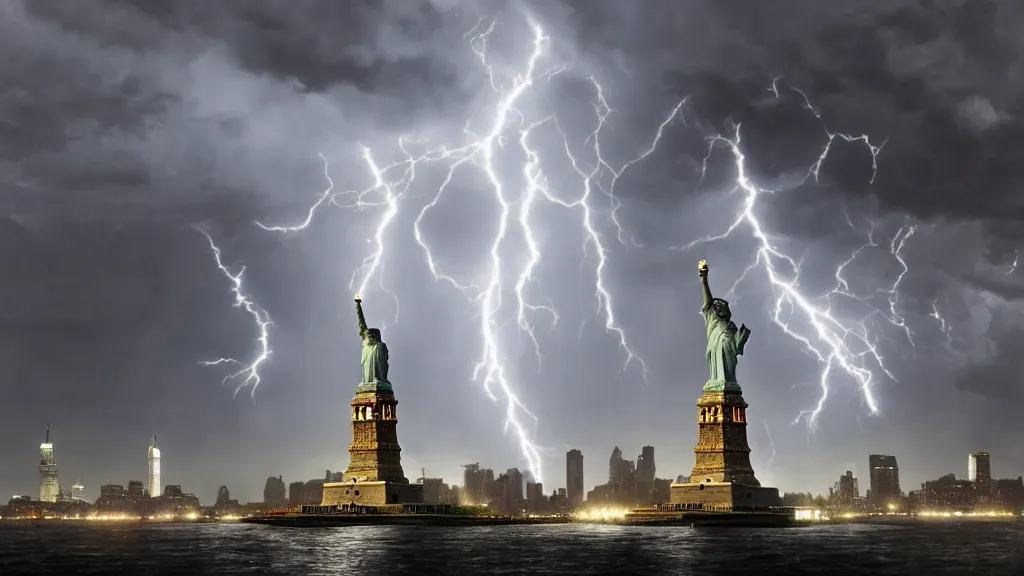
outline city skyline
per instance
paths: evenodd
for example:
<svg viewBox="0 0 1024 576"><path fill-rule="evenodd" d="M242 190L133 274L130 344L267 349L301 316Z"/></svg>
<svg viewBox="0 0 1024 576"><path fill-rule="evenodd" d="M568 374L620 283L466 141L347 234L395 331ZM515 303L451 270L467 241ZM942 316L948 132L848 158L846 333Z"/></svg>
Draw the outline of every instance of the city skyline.
<svg viewBox="0 0 1024 576"><path fill-rule="evenodd" d="M693 467L693 399L708 377L697 262L706 258L715 290L752 332L737 373L749 406L747 435L759 481L785 490L818 491L846 469L866 478L866 454L894 454L909 485L964 468L964 453L987 450L996 479L1024 470L1017 351L1024 346L1024 229L1016 182L1024 173L1011 142L1024 127L1018 83L1017 20L972 1L948 9L873 2L820 2L794 16L755 3L739 17L722 3L675 3L657 12L619 1L494 3L432 0L413 11L407 3L208 3L34 2L14 0L0 17L0 49L29 63L6 70L5 83L21 88L0 101L0 325L0 439L0 492L36 494L41 427L53 422L60 475L88 484L148 479L139 440L160 431L164 485L186 485L206 502L226 483L238 498L258 498L267 475L317 478L323 469L344 470L349 429L343 407L359 379L359 340L350 310L353 293L362 293L369 324L382 330L400 403L403 466L453 480L466 462L538 472L546 488L559 488L567 449L584 452L584 478L600 478L605 451L618 445L631 457L646 445L657 447L660 475L686 474Z"/></svg>
<svg viewBox="0 0 1024 576"><path fill-rule="evenodd" d="M644 445L635 459L624 458L619 446L612 447L610 469L603 459L592 465L608 475L589 476L583 474L582 490L583 502L588 501L588 494L604 485L622 483L615 478L623 474L636 475L636 483L649 474L647 482L651 487L654 478L674 481L678 477L689 477L688 473L657 475L654 470L654 446ZM963 471L957 470L942 472L909 485L915 487L945 476L951 475L960 480L978 484L990 490L996 479L1010 479L1024 475L1023 471L998 475L991 472L991 454L983 451L975 451L968 454L968 465ZM895 491L889 495L888 490L881 496L874 496L883 500L903 497L917 488L902 488L899 483L901 478L906 482L906 477L900 474L896 455L868 454L867 459L866 474L867 486L889 485L889 474L895 479ZM586 459L580 449L571 449L565 453L565 472L560 481L556 478L544 482L544 495L565 490L571 506L574 501L568 487L570 483L569 479ZM117 482L113 480L97 482L95 488L98 492L100 486L135 483L144 487L151 497L162 494L162 489L155 494L150 490L154 480L153 455L156 448L155 471L156 482L163 484L160 480L160 452L156 445L156 435L153 435L148 445L147 458L147 474L145 482L132 477L130 481ZM40 497L46 485L47 470L57 471L55 453L56 443L50 441L50 427L47 426L44 443L40 445L41 457L38 473ZM71 487L66 489L55 475L54 499L64 496L79 500L87 491L80 476ZM459 486L458 482L466 478L466 464L458 466L463 470L460 476L427 475L425 468L421 470L422 477L434 480L441 480L450 485ZM823 494L830 490L830 485L802 490L783 486L781 492ZM278 477L288 477L287 485L303 485L319 476L315 473L307 477L295 476L295 478L279 472ZM514 470L517 466L499 467L482 465L478 462L472 465L499 475L504 470ZM263 502L257 496L266 494L267 479L263 479L262 489L251 498L241 498L242 502ZM202 502L219 500L226 484L220 484L214 491L217 497L208 499L200 496ZM861 476L852 469L845 472L852 480L852 486L856 487ZM530 476L525 472L520 472L523 476L522 485L527 486ZM629 470L619 470L617 463L628 464ZM21 496L26 492L13 492L11 496ZM204 490L193 490L197 494L204 494ZM180 489L182 484L172 484ZM571 464L578 459L579 465ZM869 492L863 492L865 499ZM842 486L842 478L837 486ZM268 478L275 478L272 473Z"/></svg>

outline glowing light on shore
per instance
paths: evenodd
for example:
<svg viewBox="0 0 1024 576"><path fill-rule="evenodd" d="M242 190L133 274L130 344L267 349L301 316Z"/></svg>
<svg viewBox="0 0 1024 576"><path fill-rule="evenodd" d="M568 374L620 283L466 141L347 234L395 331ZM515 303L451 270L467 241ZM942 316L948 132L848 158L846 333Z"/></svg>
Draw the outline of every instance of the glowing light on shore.
<svg viewBox="0 0 1024 576"><path fill-rule="evenodd" d="M626 508L602 507L600 508L590 508L578 511L573 514L573 518L578 521L595 522L609 522L623 520L630 511L630 509Z"/></svg>

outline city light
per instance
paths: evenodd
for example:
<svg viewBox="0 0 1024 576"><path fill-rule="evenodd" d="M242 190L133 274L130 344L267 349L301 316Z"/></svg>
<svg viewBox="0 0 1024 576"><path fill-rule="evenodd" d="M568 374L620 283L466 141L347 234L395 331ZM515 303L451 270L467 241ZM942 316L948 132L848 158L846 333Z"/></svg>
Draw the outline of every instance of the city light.
<svg viewBox="0 0 1024 576"><path fill-rule="evenodd" d="M802 521L817 521L826 520L828 517L823 516L821 510L815 509L796 509L794 515L795 520Z"/></svg>
<svg viewBox="0 0 1024 576"><path fill-rule="evenodd" d="M1018 516L1011 511L991 511L977 512L947 511L922 511L914 513L914 516L929 518L1005 518Z"/></svg>
<svg viewBox="0 0 1024 576"><path fill-rule="evenodd" d="M623 520L631 510L629 508L602 507L598 508L590 508L578 511L572 515L575 520L586 522L613 522Z"/></svg>

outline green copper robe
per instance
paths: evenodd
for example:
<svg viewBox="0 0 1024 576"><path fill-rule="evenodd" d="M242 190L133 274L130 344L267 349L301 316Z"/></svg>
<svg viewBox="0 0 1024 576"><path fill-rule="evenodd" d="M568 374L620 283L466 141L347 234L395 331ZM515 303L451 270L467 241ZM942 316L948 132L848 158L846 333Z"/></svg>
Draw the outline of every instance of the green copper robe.
<svg viewBox="0 0 1024 576"><path fill-rule="evenodd" d="M709 380L704 389L719 391L724 390L727 383L736 384L736 367L738 363L738 356L742 355L745 344L751 332L744 326L738 329L734 322L722 319L718 316L710 305L704 305L701 312L705 319L707 330L707 341L706 356L709 367Z"/></svg>
<svg viewBox="0 0 1024 576"><path fill-rule="evenodd" d="M360 337L362 341L361 359L362 377L361 385L382 385L390 387L388 379L389 355L387 346L380 338L380 330L368 328L362 308L361 302L358 298L355 302Z"/></svg>
<svg viewBox="0 0 1024 576"><path fill-rule="evenodd" d="M377 382L382 383L388 383L388 348L384 342L364 337L361 351L362 383L368 384Z"/></svg>

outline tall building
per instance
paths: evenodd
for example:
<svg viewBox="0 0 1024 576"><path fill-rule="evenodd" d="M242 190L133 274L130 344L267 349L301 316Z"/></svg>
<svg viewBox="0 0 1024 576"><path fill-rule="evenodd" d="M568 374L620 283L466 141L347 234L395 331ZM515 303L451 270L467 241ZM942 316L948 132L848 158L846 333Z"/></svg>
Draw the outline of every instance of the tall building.
<svg viewBox="0 0 1024 576"><path fill-rule="evenodd" d="M852 471L846 471L844 475L840 476L838 484L838 497L842 502L847 504L855 498L859 498L859 489L856 478L853 475Z"/></svg>
<svg viewBox="0 0 1024 576"><path fill-rule="evenodd" d="M217 498L215 504L216 507L222 507L234 505L237 505L237 501L232 499L230 495L230 492L227 486L220 486L218 490Z"/></svg>
<svg viewBox="0 0 1024 576"><path fill-rule="evenodd" d="M136 480L129 480L127 491L127 496L130 500L137 501L144 499L148 496L142 481Z"/></svg>
<svg viewBox="0 0 1024 576"><path fill-rule="evenodd" d="M72 486L71 497L72 502L83 502L87 501L87 497L85 487L81 483L80 479Z"/></svg>
<svg viewBox="0 0 1024 576"><path fill-rule="evenodd" d="M575 508L582 505L584 497L584 465L582 451L573 448L566 453L566 475L567 495L569 506Z"/></svg>
<svg viewBox="0 0 1024 576"><path fill-rule="evenodd" d="M479 463L474 463L463 465L464 471L464 484L463 503L470 505L486 505L495 491L495 477L492 469L481 469Z"/></svg>
<svg viewBox="0 0 1024 576"><path fill-rule="evenodd" d="M45 440L40 446L40 462L38 467L40 475L40 502L56 502L60 493L60 487L57 468L54 459L54 447L50 440L50 428L47 424Z"/></svg>
<svg viewBox="0 0 1024 576"><path fill-rule="evenodd" d="M653 496L656 474L656 470L653 446L644 446L640 455L638 456L636 464L636 474L637 496L641 504L647 505L653 503Z"/></svg>
<svg viewBox="0 0 1024 576"><path fill-rule="evenodd" d="M607 499L622 504L635 504L637 493L637 481L636 466L634 461L622 458L622 451L615 446L609 461L609 479L607 493Z"/></svg>
<svg viewBox="0 0 1024 576"><path fill-rule="evenodd" d="M265 504L276 506L285 506L288 502L286 495L286 487L282 476L276 477L268 477L265 486L263 494L263 500Z"/></svg>
<svg viewBox="0 0 1024 576"><path fill-rule="evenodd" d="M156 497L162 494L160 458L161 454L156 442L156 435L154 435L148 450L148 488L150 497Z"/></svg>
<svg viewBox="0 0 1024 576"><path fill-rule="evenodd" d="M899 482L899 471L896 457L889 455L869 455L870 487L870 505L877 509L900 508L902 495Z"/></svg>
<svg viewBox="0 0 1024 576"><path fill-rule="evenodd" d="M543 484L538 482L526 481L526 500L533 508L546 497L543 490Z"/></svg>
<svg viewBox="0 0 1024 576"><path fill-rule="evenodd" d="M969 454L968 473L968 480L974 484L976 489L983 497L989 495L992 490L992 481L990 461L990 454L986 452L974 452Z"/></svg>
<svg viewBox="0 0 1024 576"><path fill-rule="evenodd" d="M297 507L306 503L305 492L304 494L305 482L298 481L300 482L291 482L288 487L288 507Z"/></svg>
<svg viewBox="0 0 1024 576"><path fill-rule="evenodd" d="M608 480L609 484L614 484L619 476L621 464L623 462L622 453L619 447L615 446L613 449L609 462L609 475Z"/></svg>
<svg viewBox="0 0 1024 576"><path fill-rule="evenodd" d="M498 493L497 502L497 507L500 512L506 514L516 513L522 510L524 503L524 492L523 475L518 468L511 468L499 476L495 481Z"/></svg>

